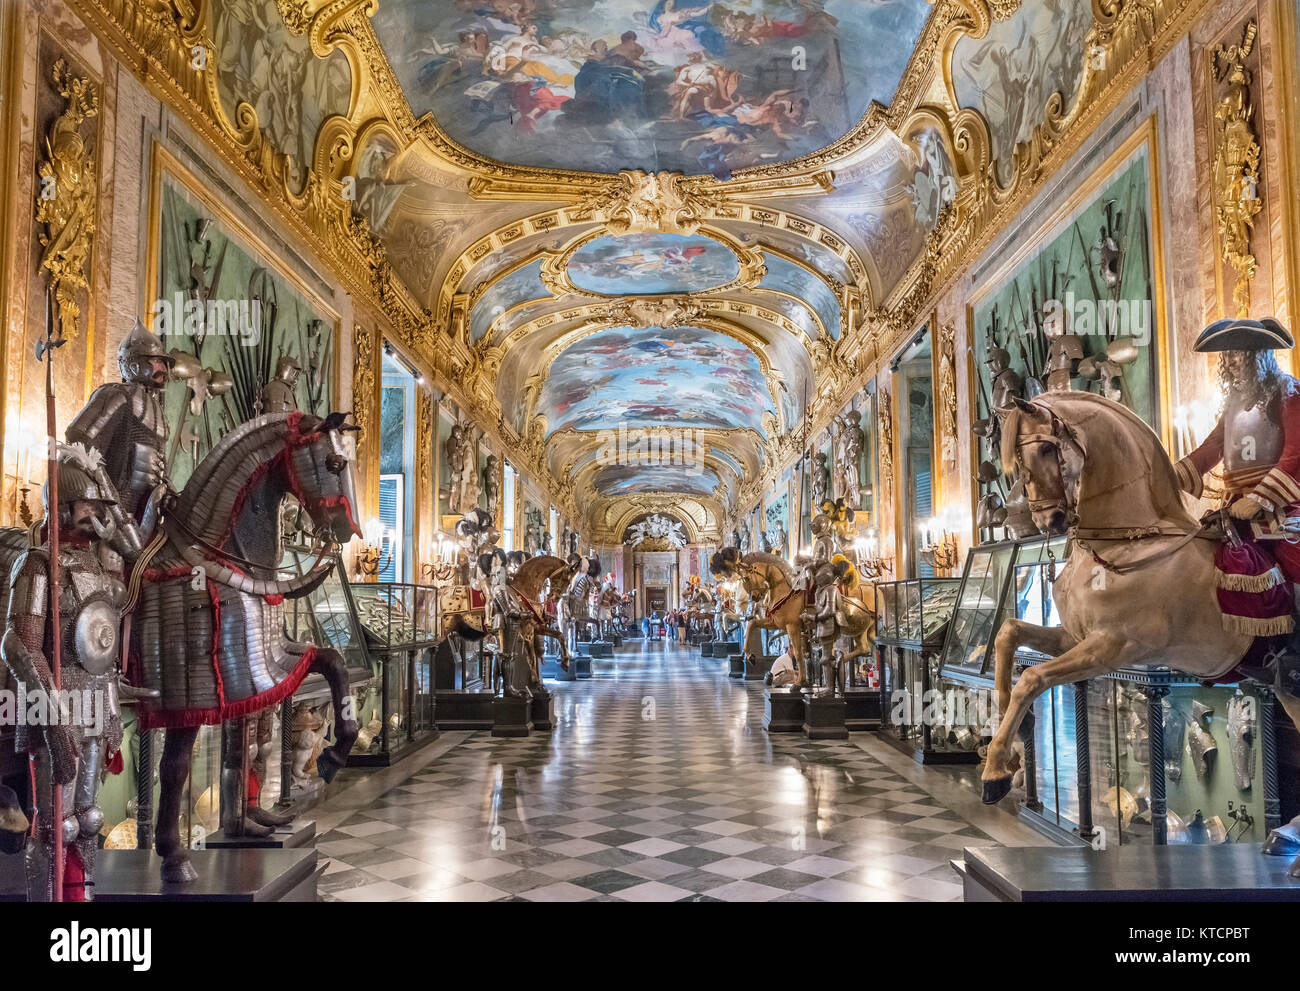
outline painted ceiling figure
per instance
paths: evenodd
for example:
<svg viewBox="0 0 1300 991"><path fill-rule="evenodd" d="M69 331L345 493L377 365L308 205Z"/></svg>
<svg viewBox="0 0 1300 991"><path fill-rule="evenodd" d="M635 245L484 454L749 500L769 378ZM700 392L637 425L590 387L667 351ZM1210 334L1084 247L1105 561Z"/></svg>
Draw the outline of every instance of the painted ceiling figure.
<svg viewBox="0 0 1300 991"><path fill-rule="evenodd" d="M107 509L119 533L113 539L115 548L130 558L137 556L151 534L163 488L166 468L165 454L168 429L163 394L174 362L160 338L138 321L119 346L118 361L122 382L102 384L65 430L66 441L98 450L103 455L103 470L118 499Z"/></svg>

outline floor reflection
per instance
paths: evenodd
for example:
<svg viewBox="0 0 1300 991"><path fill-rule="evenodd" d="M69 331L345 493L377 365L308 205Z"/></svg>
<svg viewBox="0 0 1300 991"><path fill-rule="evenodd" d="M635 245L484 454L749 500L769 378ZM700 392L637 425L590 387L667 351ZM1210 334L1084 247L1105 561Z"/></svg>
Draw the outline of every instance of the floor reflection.
<svg viewBox="0 0 1300 991"><path fill-rule="evenodd" d="M318 848L332 860L321 887L327 900L877 900L952 900L961 892L947 861L968 845L994 845L992 838L939 801L855 740L812 742L799 735L769 735L761 729L762 686L731 681L718 661L676 645L632 643L611 659L594 659L592 680L555 684L557 724L553 734L535 733L527 739L493 739L488 732L471 733L436 758L411 757L411 772L380 797L333 817L339 823L319 838Z"/></svg>

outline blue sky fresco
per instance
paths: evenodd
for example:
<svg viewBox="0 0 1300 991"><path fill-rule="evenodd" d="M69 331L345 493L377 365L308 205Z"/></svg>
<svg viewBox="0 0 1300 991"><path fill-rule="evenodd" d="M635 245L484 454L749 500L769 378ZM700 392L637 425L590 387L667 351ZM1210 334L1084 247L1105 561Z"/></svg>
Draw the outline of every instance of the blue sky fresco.
<svg viewBox="0 0 1300 991"><path fill-rule="evenodd" d="M720 242L704 236L650 233L597 238L578 249L570 259L568 269L569 280L580 290L610 295L683 293L711 289L732 281L739 274L739 260L733 251Z"/></svg>
<svg viewBox="0 0 1300 991"><path fill-rule="evenodd" d="M477 340L483 336L496 318L515 304L550 296L540 280L541 260L539 259L508 274L488 288L476 303L470 315L470 324L472 339Z"/></svg>
<svg viewBox="0 0 1300 991"><path fill-rule="evenodd" d="M710 469L695 465L627 465L619 464L599 468L593 476L593 486L602 496L611 497L658 491L669 491L708 497L719 483L717 475Z"/></svg>
<svg viewBox="0 0 1300 991"><path fill-rule="evenodd" d="M616 429L622 423L630 427L719 428L751 427L761 431L762 415L772 408L772 400L758 359L746 346L724 334L692 327L640 329L618 328L601 331L571 346L554 361L542 392L538 411L547 417L548 429Z"/></svg>
<svg viewBox="0 0 1300 991"><path fill-rule="evenodd" d="M760 288L766 288L785 292L809 303L817 312L831 337L838 340L841 315L839 303L834 293L823 280L800 266L770 252L764 254L767 272L759 284Z"/></svg>

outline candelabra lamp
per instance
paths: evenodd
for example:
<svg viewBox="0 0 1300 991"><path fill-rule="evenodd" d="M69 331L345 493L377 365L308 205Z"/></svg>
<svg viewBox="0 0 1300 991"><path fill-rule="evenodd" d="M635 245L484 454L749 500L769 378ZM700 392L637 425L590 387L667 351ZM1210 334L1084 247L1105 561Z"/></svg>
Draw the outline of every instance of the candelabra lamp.
<svg viewBox="0 0 1300 991"><path fill-rule="evenodd" d="M375 581L379 573L385 570L392 560L391 541L386 555L384 545L387 532L382 520L372 517L363 526L363 544L356 560L355 572L358 579L364 581Z"/></svg>
<svg viewBox="0 0 1300 991"><path fill-rule="evenodd" d="M946 530L926 529L923 532L923 545L919 551L921 558L937 572L950 573L959 566L959 550L956 534Z"/></svg>

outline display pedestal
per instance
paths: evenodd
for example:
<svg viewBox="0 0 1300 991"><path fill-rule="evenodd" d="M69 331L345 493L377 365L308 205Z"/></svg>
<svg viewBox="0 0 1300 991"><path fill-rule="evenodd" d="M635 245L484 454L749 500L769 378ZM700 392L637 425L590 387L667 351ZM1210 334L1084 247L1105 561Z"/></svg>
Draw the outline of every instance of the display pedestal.
<svg viewBox="0 0 1300 991"><path fill-rule="evenodd" d="M534 727L530 717L530 700L524 697L506 697L494 699L492 705L493 723L490 735L497 737L527 737Z"/></svg>
<svg viewBox="0 0 1300 991"><path fill-rule="evenodd" d="M804 697L800 691L791 692L786 689L766 689L764 693L765 701L764 705L763 728L770 733L797 733L803 731L804 715Z"/></svg>
<svg viewBox="0 0 1300 991"><path fill-rule="evenodd" d="M614 644L609 641L594 641L589 646L589 653L590 657L599 657L604 658L613 656Z"/></svg>
<svg viewBox="0 0 1300 991"><path fill-rule="evenodd" d="M554 711L554 695L548 691L538 691L534 689L530 712L530 720L535 730L550 732L554 729L555 722Z"/></svg>
<svg viewBox="0 0 1300 991"><path fill-rule="evenodd" d="M161 858L149 850L100 850L96 856L94 899L99 902L171 901L272 902L314 902L318 900L317 883L329 863L314 848L278 849L240 847L189 851L198 879L188 883L165 884L161 879ZM24 901L26 897L23 855L0 856L0 901Z"/></svg>
<svg viewBox="0 0 1300 991"><path fill-rule="evenodd" d="M313 846L317 835L315 820L296 819L288 825L277 828L269 837L237 836L227 836L224 830L219 830L205 839L205 846L210 849L231 848L270 849L296 849Z"/></svg>
<svg viewBox="0 0 1300 991"><path fill-rule="evenodd" d="M1156 846L1140 842L1096 852L1089 847L966 848L962 859L949 862L962 878L965 901L1073 902L1187 902L1300 901L1300 879L1289 878L1288 871L1292 858L1263 856L1258 842L1209 845Z"/></svg>
<svg viewBox="0 0 1300 991"><path fill-rule="evenodd" d="M728 666L728 677L732 679L744 680L745 675L745 663L742 655L738 654L732 654L727 656Z"/></svg>
<svg viewBox="0 0 1300 991"><path fill-rule="evenodd" d="M592 665L590 656L576 656L571 659L570 668L575 680L583 680L592 678Z"/></svg>
<svg viewBox="0 0 1300 991"><path fill-rule="evenodd" d="M700 657L711 658L714 656L714 641L703 641L700 645Z"/></svg>
<svg viewBox="0 0 1300 991"><path fill-rule="evenodd" d="M590 656L592 643L588 641L575 641L575 655L580 656Z"/></svg>
<svg viewBox="0 0 1300 991"><path fill-rule="evenodd" d="M878 690L847 690L843 696L846 706L845 726L851 732L880 729L883 721L881 694Z"/></svg>
<svg viewBox="0 0 1300 991"><path fill-rule="evenodd" d="M843 699L831 696L819 697L809 695L804 697L804 717L801 729L809 739L847 739L849 734L845 724L846 716L846 705Z"/></svg>
<svg viewBox="0 0 1300 991"><path fill-rule="evenodd" d="M762 681L771 670L777 658L771 655L761 655L752 662L743 663L741 678L746 681Z"/></svg>
<svg viewBox="0 0 1300 991"><path fill-rule="evenodd" d="M441 690L436 693L436 702L440 729L444 731L490 729L494 722L492 711L493 693L486 691L463 692L459 691Z"/></svg>

